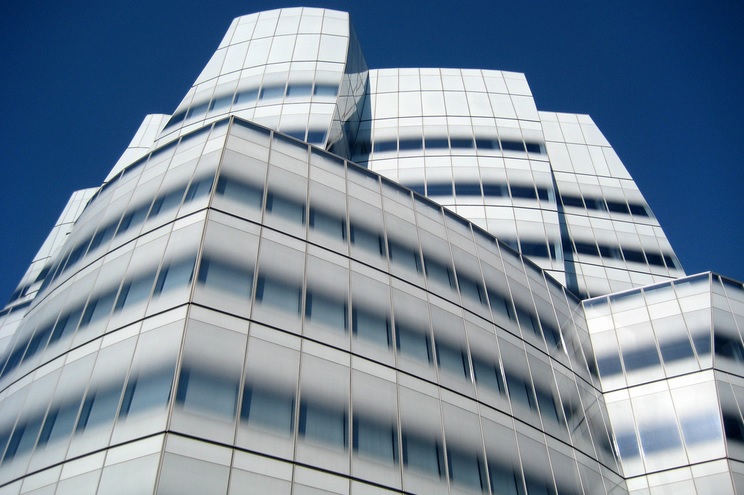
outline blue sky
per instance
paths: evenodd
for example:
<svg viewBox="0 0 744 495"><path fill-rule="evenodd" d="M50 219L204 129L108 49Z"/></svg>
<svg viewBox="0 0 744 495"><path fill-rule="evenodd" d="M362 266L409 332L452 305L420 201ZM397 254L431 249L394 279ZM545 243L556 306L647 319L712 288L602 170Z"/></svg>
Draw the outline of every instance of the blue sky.
<svg viewBox="0 0 744 495"><path fill-rule="evenodd" d="M744 5L740 0L660 2L536 1L351 1L299 2L259 1L128 0L51 2L31 0L6 3L0 10L0 104L4 114L0 122L0 299L6 301L74 190L99 185L118 158L146 113L172 113L215 49L233 17L262 10L301 5L326 7L349 11L370 68L395 67L457 67L511 70L525 73L541 110L590 114L623 160L650 204L688 273L712 270L744 281L742 205L740 198L744 182Z"/></svg>

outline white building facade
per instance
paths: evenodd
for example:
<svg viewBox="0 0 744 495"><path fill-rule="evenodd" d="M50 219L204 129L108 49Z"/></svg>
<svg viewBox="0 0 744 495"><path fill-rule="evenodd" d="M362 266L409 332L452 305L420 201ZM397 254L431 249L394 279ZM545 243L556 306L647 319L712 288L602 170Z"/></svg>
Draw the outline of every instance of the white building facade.
<svg viewBox="0 0 744 495"><path fill-rule="evenodd" d="M499 494L744 493L743 347L744 291L742 284L711 273L687 277L651 210L620 160L588 116L539 112L523 75L498 71L442 69L368 69L346 12L294 7L236 18L210 61L173 115L149 115L100 187L76 192L0 317L0 494L265 493L290 494L490 493Z"/></svg>

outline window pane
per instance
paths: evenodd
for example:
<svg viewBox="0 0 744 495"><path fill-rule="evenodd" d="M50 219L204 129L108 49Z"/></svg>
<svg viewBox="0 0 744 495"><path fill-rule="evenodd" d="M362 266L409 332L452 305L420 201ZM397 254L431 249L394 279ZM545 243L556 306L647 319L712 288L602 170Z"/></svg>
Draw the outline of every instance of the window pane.
<svg viewBox="0 0 744 495"><path fill-rule="evenodd" d="M391 342L390 333L390 324L387 316L376 314L360 309L355 308L352 313L353 323L353 333L360 338L377 344L385 347L389 347Z"/></svg>
<svg viewBox="0 0 744 495"><path fill-rule="evenodd" d="M216 290L228 293L236 297L242 298L246 300L250 299L253 280L253 272L247 267L234 264L230 264L208 258L203 258L200 266L198 279L199 283ZM185 276L185 266L184 271L180 276Z"/></svg>
<svg viewBox="0 0 744 495"><path fill-rule="evenodd" d="M453 347L448 345L437 342L437 346L436 347L438 364L441 370L451 373L457 376L466 378L469 377L469 369L467 355L462 349Z"/></svg>
<svg viewBox="0 0 744 495"><path fill-rule="evenodd" d="M185 368L180 373L177 397L177 402L182 405L185 410L199 414L206 414L224 418L234 418L236 411L238 388L238 384L229 380L222 376L216 376L204 370Z"/></svg>
<svg viewBox="0 0 744 495"><path fill-rule="evenodd" d="M300 407L300 418L299 431L302 436L335 446L345 448L347 444L346 412L342 410L333 410L321 407L316 405L303 402Z"/></svg>
<svg viewBox="0 0 744 495"><path fill-rule="evenodd" d="M124 417L160 407L161 408L168 404L171 392L173 377L173 370L169 368L155 372L152 372L142 376L135 376L131 377L127 385L120 413L120 417Z"/></svg>
<svg viewBox="0 0 744 495"><path fill-rule="evenodd" d="M403 459L404 463L407 467L430 473L439 477L443 476L443 457L442 448L438 441L431 439L426 439L403 434Z"/></svg>
<svg viewBox="0 0 744 495"><path fill-rule="evenodd" d="M308 291L306 298L306 315L312 322L328 326L345 332L348 328L347 319L347 305L344 301L336 300L321 294Z"/></svg>
<svg viewBox="0 0 744 495"><path fill-rule="evenodd" d="M272 279L260 277L258 283L256 299L263 303L285 312L300 315L300 288Z"/></svg>
<svg viewBox="0 0 744 495"><path fill-rule="evenodd" d="M282 395L274 391L269 391L254 387L249 386L244 389L244 394L241 412L241 419L248 422L252 425L264 427L287 434L290 434L293 430L294 406L294 397L291 395Z"/></svg>
<svg viewBox="0 0 744 495"><path fill-rule="evenodd" d="M370 457L389 462L397 462L397 440L394 427L391 425L384 425L367 420L363 418L354 418L354 436L353 445L355 452L362 456Z"/></svg>
<svg viewBox="0 0 744 495"><path fill-rule="evenodd" d="M396 345L399 351L415 359L425 362L430 363L432 360L431 346L430 341L426 333L412 329L402 325L396 325Z"/></svg>

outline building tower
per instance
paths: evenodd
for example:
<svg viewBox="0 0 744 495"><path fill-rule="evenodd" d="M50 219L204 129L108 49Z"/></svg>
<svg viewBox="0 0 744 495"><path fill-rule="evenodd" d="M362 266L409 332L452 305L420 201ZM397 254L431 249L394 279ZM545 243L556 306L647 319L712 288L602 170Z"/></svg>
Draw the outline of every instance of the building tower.
<svg viewBox="0 0 744 495"><path fill-rule="evenodd" d="M539 112L523 75L498 71L439 69L368 69L346 12L292 7L235 18L219 47L173 115L147 115L128 148L99 187L76 192L0 317L0 494L294 494L488 493L499 494L744 493L743 359L744 286L711 273L687 277L645 200L619 159L588 116Z"/></svg>

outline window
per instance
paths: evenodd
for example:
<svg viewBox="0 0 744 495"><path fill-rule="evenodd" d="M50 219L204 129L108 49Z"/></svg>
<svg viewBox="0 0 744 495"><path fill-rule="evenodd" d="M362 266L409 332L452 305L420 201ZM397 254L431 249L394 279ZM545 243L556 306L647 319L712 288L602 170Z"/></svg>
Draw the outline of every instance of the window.
<svg viewBox="0 0 744 495"><path fill-rule="evenodd" d="M326 138L326 134L325 130L317 130L309 129L307 133L307 142L313 144L317 144L319 145L324 143Z"/></svg>
<svg viewBox="0 0 744 495"><path fill-rule="evenodd" d="M505 185L501 184L487 183L483 183L483 192L485 197L508 197L508 191Z"/></svg>
<svg viewBox="0 0 744 495"><path fill-rule="evenodd" d="M168 403L170 399L173 379L173 368L168 368L141 375L136 374L130 377L126 387L119 415L121 417L125 417L138 414L145 411L157 408L164 408Z"/></svg>
<svg viewBox="0 0 744 495"><path fill-rule="evenodd" d="M214 180L212 176L200 179L194 179L189 186L184 201L186 203L197 199L207 195L210 193L211 189Z"/></svg>
<svg viewBox="0 0 744 495"><path fill-rule="evenodd" d="M354 335L362 339L385 347L389 347L391 343L390 328L390 322L386 315L377 314L361 309L354 308L352 312L352 322Z"/></svg>
<svg viewBox="0 0 744 495"><path fill-rule="evenodd" d="M338 92L338 87L333 85L328 85L316 84L314 91L314 95L324 97L335 97Z"/></svg>
<svg viewBox="0 0 744 495"><path fill-rule="evenodd" d="M451 144L451 148L469 149L473 148L473 142L472 138L454 138L454 137L450 139Z"/></svg>
<svg viewBox="0 0 744 495"><path fill-rule="evenodd" d="M41 426L41 418L35 418L30 421L25 423L19 422L16 426L8 444L3 461L5 463L12 459L17 455L21 455L27 452L34 447L39 430Z"/></svg>
<svg viewBox="0 0 744 495"><path fill-rule="evenodd" d="M411 271L420 273L422 271L421 262L417 249L408 247L393 241L389 241L388 245L391 262Z"/></svg>
<svg viewBox="0 0 744 495"><path fill-rule="evenodd" d="M435 281L440 284L454 288L455 286L454 273L450 267L431 258L425 256L424 261L427 277L431 280Z"/></svg>
<svg viewBox="0 0 744 495"><path fill-rule="evenodd" d="M384 255L385 253L382 236L353 224L351 226L351 240L353 244L359 246L368 251L380 255Z"/></svg>
<svg viewBox="0 0 744 495"><path fill-rule="evenodd" d="M498 140L485 138L475 138L476 146L480 150L501 150L499 145Z"/></svg>
<svg viewBox="0 0 744 495"><path fill-rule="evenodd" d="M427 183L427 196L450 196L453 194L452 189L452 183Z"/></svg>
<svg viewBox="0 0 744 495"><path fill-rule="evenodd" d="M185 187L183 186L176 190L161 192L155 200L149 213L148 218L152 218L156 216L161 212L177 207L180 203L185 191Z"/></svg>
<svg viewBox="0 0 744 495"><path fill-rule="evenodd" d="M308 291L306 297L306 317L313 322L346 332L348 328L347 305L345 301L334 299L325 295Z"/></svg>
<svg viewBox="0 0 744 495"><path fill-rule="evenodd" d="M402 438L403 452L403 462L406 467L425 472L436 476L442 478L444 474L444 466L443 449L439 441L431 438L416 437L404 433Z"/></svg>
<svg viewBox="0 0 744 495"><path fill-rule="evenodd" d="M450 479L453 483L470 486L487 492L487 487L485 467L481 459L476 455L459 452L448 449L448 463Z"/></svg>
<svg viewBox="0 0 744 495"><path fill-rule="evenodd" d="M622 368L619 356L615 353L611 354L596 356L597 366L601 377L607 377L622 373Z"/></svg>
<svg viewBox="0 0 744 495"><path fill-rule="evenodd" d="M95 322L102 318L107 317L110 313L116 297L116 291L111 291L96 298L91 298L86 307L80 323L80 329L91 323Z"/></svg>
<svg viewBox="0 0 744 495"><path fill-rule="evenodd" d="M397 141L392 141L378 140L380 141L375 140L373 148L374 152L393 152L397 150Z"/></svg>
<svg viewBox="0 0 744 495"><path fill-rule="evenodd" d="M152 288L154 280L154 272L141 277L125 282L120 292L115 305L115 311L119 311L132 306L139 302L145 301L148 297Z"/></svg>
<svg viewBox="0 0 744 495"><path fill-rule="evenodd" d="M250 300L253 280L253 271L247 267L234 264L230 264L208 258L203 258L199 268L198 282L206 287L220 291L245 300ZM173 276L181 279L185 279L188 271L187 264L182 267L174 267L175 269L180 268L180 273L173 273ZM168 282L167 277L165 282Z"/></svg>
<svg viewBox="0 0 744 495"><path fill-rule="evenodd" d="M188 119L196 117L201 116L206 113L209 106L209 102L206 102L195 105L188 109L188 112L185 119Z"/></svg>
<svg viewBox="0 0 744 495"><path fill-rule="evenodd" d="M185 365L180 374L176 398L177 402L187 411L192 413L212 416L225 419L235 418L238 392L238 383L231 380L224 376L220 376L197 368L191 368Z"/></svg>
<svg viewBox="0 0 744 495"><path fill-rule="evenodd" d="M501 146L502 150L507 151L519 151L524 152L525 150L524 143L521 141L509 140L505 140L501 139Z"/></svg>
<svg viewBox="0 0 744 495"><path fill-rule="evenodd" d="M536 404L531 384L524 378L517 375L509 370L505 370L507 384L512 404L519 403L533 410L536 410Z"/></svg>
<svg viewBox="0 0 744 495"><path fill-rule="evenodd" d="M480 183L475 182L471 183L465 182L466 183L461 183L455 182L455 191L456 195L461 196L481 196L481 190Z"/></svg>
<svg viewBox="0 0 744 495"><path fill-rule="evenodd" d="M492 492L501 495L524 495L525 493L523 486L521 473L515 468L493 464L489 464L489 476Z"/></svg>
<svg viewBox="0 0 744 495"><path fill-rule="evenodd" d="M261 276L258 281L256 299L261 302L274 308L287 313L298 315L300 314L300 287L281 281Z"/></svg>
<svg viewBox="0 0 744 495"><path fill-rule="evenodd" d="M235 104L247 105L255 102L258 96L258 89L250 89L246 90L243 90L235 94Z"/></svg>
<svg viewBox="0 0 744 495"><path fill-rule="evenodd" d="M467 354L462 348L452 346L438 341L436 345L437 360L440 370L450 373L461 378L469 378L469 366Z"/></svg>
<svg viewBox="0 0 744 495"><path fill-rule="evenodd" d="M714 335L714 349L715 355L721 357L739 362L744 362L744 346L742 346L741 340L737 337L732 337L715 332Z"/></svg>
<svg viewBox="0 0 744 495"><path fill-rule="evenodd" d="M303 401L300 406L299 431L300 435L335 447L346 448L348 444L347 437L347 418L345 409L335 410L311 403Z"/></svg>
<svg viewBox="0 0 744 495"><path fill-rule="evenodd" d="M499 314L513 321L516 321L515 311L512 304L511 300L494 291L490 288L487 289L490 305L492 310L495 314Z"/></svg>
<svg viewBox="0 0 744 495"><path fill-rule="evenodd" d="M154 297L173 289L186 286L190 284L193 278L195 258L188 258L188 259L176 261L162 268L159 274L155 287Z"/></svg>
<svg viewBox="0 0 744 495"><path fill-rule="evenodd" d="M117 236L126 232L129 228L138 226L140 224L146 219L150 207L149 203L148 205L141 206L125 214L120 223L116 234Z"/></svg>
<svg viewBox="0 0 744 495"><path fill-rule="evenodd" d="M479 387L485 387L492 391L502 395L505 395L505 388L499 365L474 355L472 356L475 381Z"/></svg>
<svg viewBox="0 0 744 495"><path fill-rule="evenodd" d="M263 87L260 92L259 99L268 99L283 98L285 90L284 86L270 86L268 87Z"/></svg>
<svg viewBox="0 0 744 495"><path fill-rule="evenodd" d="M445 149L449 148L449 142L446 136L441 138L425 138L425 146L427 150L440 149Z"/></svg>
<svg viewBox="0 0 744 495"><path fill-rule="evenodd" d="M209 111L219 111L225 109L230 106L234 98L233 93L228 95L224 95L213 99L210 104Z"/></svg>
<svg viewBox="0 0 744 495"><path fill-rule="evenodd" d="M74 308L71 313L63 314L58 320L50 338L49 345L63 338L72 334L76 329L82 313L82 308Z"/></svg>
<svg viewBox="0 0 744 495"><path fill-rule="evenodd" d="M397 449L397 438L395 426L388 424L382 424L360 417L355 417L353 424L353 449L358 455L390 463L396 463L398 458Z"/></svg>
<svg viewBox="0 0 744 495"><path fill-rule="evenodd" d="M220 176L216 189L217 194L255 208L260 209L263 201L263 191L261 187L256 186L237 181L224 176Z"/></svg>
<svg viewBox="0 0 744 495"><path fill-rule="evenodd" d="M89 390L84 401L77 424L76 433L79 433L90 427L113 421L120 402L122 384L118 385L110 386L96 390Z"/></svg>
<svg viewBox="0 0 744 495"><path fill-rule="evenodd" d="M399 323L396 327L396 346L399 352L417 360L428 363L432 363L432 352L430 339L425 332L408 327Z"/></svg>
<svg viewBox="0 0 744 495"><path fill-rule="evenodd" d="M561 195L561 199L564 206L569 207L585 208L582 198L579 196Z"/></svg>
<svg viewBox="0 0 744 495"><path fill-rule="evenodd" d="M532 200L537 199L534 187L530 186L522 186L510 185L511 194L513 198L528 199Z"/></svg>
<svg viewBox="0 0 744 495"><path fill-rule="evenodd" d="M656 366L660 364L658 353L656 348L653 343L651 343L639 348L626 350L622 352L625 369L629 372L645 368Z"/></svg>
<svg viewBox="0 0 744 495"><path fill-rule="evenodd" d="M337 239L344 240L346 235L345 221L341 218L336 217L315 209L311 207L310 214L310 227L317 231L321 232Z"/></svg>
<svg viewBox="0 0 744 495"><path fill-rule="evenodd" d="M423 148L422 139L420 138L401 138L399 141L399 148L401 151L412 150L420 150Z"/></svg>
<svg viewBox="0 0 744 495"><path fill-rule="evenodd" d="M310 96L312 93L312 84L290 84L287 89L287 96L295 97L302 96Z"/></svg>
<svg viewBox="0 0 744 495"><path fill-rule="evenodd" d="M269 191L267 198L267 211L283 218L299 224L304 224L305 218L305 205L277 195Z"/></svg>
<svg viewBox="0 0 744 495"><path fill-rule="evenodd" d="M49 442L54 443L55 441L67 438L72 432L80 405L79 401L67 403L57 406L52 406L47 414L38 442L38 446L44 446Z"/></svg>
<svg viewBox="0 0 744 495"><path fill-rule="evenodd" d="M689 340L687 338L683 339L665 342L660 340L659 345L662 357L665 362L668 362L690 358L694 356Z"/></svg>
<svg viewBox="0 0 744 495"><path fill-rule="evenodd" d="M461 295L476 301L482 304L486 303L484 291L481 285L473 279L463 276L458 276L458 279Z"/></svg>
<svg viewBox="0 0 744 495"><path fill-rule="evenodd" d="M280 433L289 434L293 431L294 407L295 400L293 394L281 394L274 390L270 391L246 384L241 409L241 420L245 421L254 426L266 428Z"/></svg>
<svg viewBox="0 0 744 495"><path fill-rule="evenodd" d="M544 390L536 386L535 390L539 406L543 419L559 423L562 423L558 410L556 406L555 398L549 390Z"/></svg>

